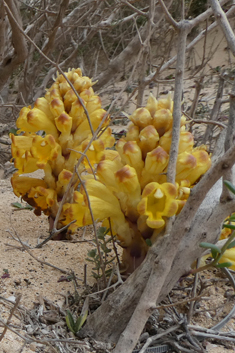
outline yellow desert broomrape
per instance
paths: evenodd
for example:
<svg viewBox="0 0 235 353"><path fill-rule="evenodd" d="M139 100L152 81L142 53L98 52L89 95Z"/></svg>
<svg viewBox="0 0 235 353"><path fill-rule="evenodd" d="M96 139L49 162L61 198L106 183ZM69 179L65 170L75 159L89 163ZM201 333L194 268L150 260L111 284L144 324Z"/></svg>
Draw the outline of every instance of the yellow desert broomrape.
<svg viewBox="0 0 235 353"><path fill-rule="evenodd" d="M102 107L100 98L94 92L92 79L82 75L81 69L72 69L65 74L76 90L76 94L63 75L59 75L43 97L37 99L33 107L23 107L17 120L18 136L11 134L12 144L12 155L17 171L12 178L12 185L15 193L33 206L37 215L43 213L49 216L50 230L69 183L70 187L60 215L58 229L74 221L68 228L67 233L75 233L77 228L92 223L89 203L95 220L106 223L109 218L113 233L123 250L123 259L127 272L131 272L144 258L148 249L147 240L154 241L164 228L168 218L179 213L190 194L190 189L209 168L211 163L210 157L204 148L193 149L194 142L193 135L185 129L186 119L182 116L179 149L176 171L176 185L167 183L167 171L172 134L173 113L173 104L170 94L164 99L156 99L151 93L145 107L136 109L129 118L130 122L126 134L115 143L109 123L110 117ZM45 173L41 179L23 175L40 169ZM82 186L74 169L83 154L83 161L76 167L82 182ZM90 143L93 133L99 128L98 136Z"/></svg>

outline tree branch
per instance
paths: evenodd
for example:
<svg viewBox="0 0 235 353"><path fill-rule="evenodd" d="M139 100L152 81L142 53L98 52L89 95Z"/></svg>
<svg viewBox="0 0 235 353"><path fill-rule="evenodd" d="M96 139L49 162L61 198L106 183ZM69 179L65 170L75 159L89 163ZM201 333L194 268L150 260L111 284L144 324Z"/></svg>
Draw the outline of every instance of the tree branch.
<svg viewBox="0 0 235 353"><path fill-rule="evenodd" d="M17 67L21 63L26 59L28 53L27 48L26 40L22 34L18 29L19 27L22 28L22 23L19 11L17 7L17 2L13 0L2 1L5 7L11 27L12 33L12 40L15 51L13 57L9 58L6 63L2 64L0 67L0 92L12 73ZM16 22L12 20L11 12L16 20Z"/></svg>
<svg viewBox="0 0 235 353"><path fill-rule="evenodd" d="M235 57L235 39L233 31L225 14L221 7L220 2L219 4L218 0L210 0L211 6L215 15L216 20L221 28L228 43L229 47Z"/></svg>

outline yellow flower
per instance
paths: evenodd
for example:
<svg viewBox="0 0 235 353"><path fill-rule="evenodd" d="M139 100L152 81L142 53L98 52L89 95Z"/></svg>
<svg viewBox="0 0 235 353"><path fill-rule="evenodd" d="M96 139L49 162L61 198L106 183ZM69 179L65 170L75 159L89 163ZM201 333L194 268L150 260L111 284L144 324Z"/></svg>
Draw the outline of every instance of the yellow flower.
<svg viewBox="0 0 235 353"><path fill-rule="evenodd" d="M87 119L86 119L79 125L74 133L74 142L77 144L79 144L87 138L91 133L90 127ZM98 109L91 113L90 116L90 120L94 131L96 130L107 113L106 112L104 109ZM106 118L103 126L106 126L108 124L109 120L109 116L106 117L108 118Z"/></svg>
<svg viewBox="0 0 235 353"><path fill-rule="evenodd" d="M111 127L109 127L100 135L99 135L98 139L102 141L103 141L105 148L110 148L114 146L115 140L114 136L112 136L112 131Z"/></svg>
<svg viewBox="0 0 235 353"><path fill-rule="evenodd" d="M53 137L57 138L58 136L58 131L55 125L54 124L47 116L43 111L37 108L30 109L28 108L23 108L20 113L20 115L18 119L17 120L16 124L20 131L32 132L45 131L46 134L50 134L54 136Z"/></svg>
<svg viewBox="0 0 235 353"><path fill-rule="evenodd" d="M60 218L60 222L64 225L66 225L75 220L77 221L74 223L68 228L72 233L75 232L78 227L81 227L85 225L85 220L84 218L87 211L87 208L85 204L83 195L80 192L76 191L74 193L74 203L67 203L63 205L63 208L62 213Z"/></svg>
<svg viewBox="0 0 235 353"><path fill-rule="evenodd" d="M32 134L20 136L15 136L14 134L10 134L10 137L12 141L11 147L12 157L14 158L18 157L18 158L22 157L25 153L25 152L30 150L31 148L33 139L36 135L37 134Z"/></svg>
<svg viewBox="0 0 235 353"><path fill-rule="evenodd" d="M180 182L180 186L178 183L176 184L178 193L177 198L178 208L177 213L178 215L184 206L190 194L190 182L187 180L181 180Z"/></svg>
<svg viewBox="0 0 235 353"><path fill-rule="evenodd" d="M177 201L175 200L177 195L177 189L173 184L169 183L157 184L159 183L152 182L147 185L144 189L142 195L142 199L138 205L137 209L140 215L144 215L148 216L146 223L150 228L155 228L157 229L163 227L165 224L165 217L170 217L176 214L178 207Z"/></svg>
<svg viewBox="0 0 235 353"><path fill-rule="evenodd" d="M25 194L29 193L30 189L34 187L41 186L46 188L47 186L46 182L45 181L40 179L23 176L19 176L19 173L14 173L11 179L11 182L15 195L19 197L22 196L27 195Z"/></svg>
<svg viewBox="0 0 235 353"><path fill-rule="evenodd" d="M19 173L21 174L26 173L31 173L39 169L38 163L38 159L33 157L30 151L26 151L22 157L15 157L14 160L14 164L15 168L17 168Z"/></svg>
<svg viewBox="0 0 235 353"><path fill-rule="evenodd" d="M36 108L42 111L50 120L54 121L54 116L51 111L50 108L50 104L49 104L47 99L43 97L40 97L39 99L38 97L34 104L34 108Z"/></svg>
<svg viewBox="0 0 235 353"><path fill-rule="evenodd" d="M58 143L57 143L52 135L47 135L44 137L37 135L33 137L32 146L30 150L34 158L37 159L37 164L38 168L43 169L44 169L46 164L48 160L52 160L50 161L56 160L60 152L60 147Z"/></svg>

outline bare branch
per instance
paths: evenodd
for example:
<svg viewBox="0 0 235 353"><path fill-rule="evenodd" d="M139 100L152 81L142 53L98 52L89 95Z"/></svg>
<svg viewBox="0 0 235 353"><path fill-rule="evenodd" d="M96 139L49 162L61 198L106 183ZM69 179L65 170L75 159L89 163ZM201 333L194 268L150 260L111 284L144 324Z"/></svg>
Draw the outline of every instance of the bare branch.
<svg viewBox="0 0 235 353"><path fill-rule="evenodd" d="M65 14L65 12L69 4L69 0L62 0L61 3L59 12L54 24L53 28L50 32L50 35L47 42L46 42L44 47L42 50L45 55L49 55L48 54L52 49L54 45L54 43L58 28L60 27L63 20L63 18Z"/></svg>
<svg viewBox="0 0 235 353"><path fill-rule="evenodd" d="M235 39L233 31L225 14L221 7L220 2L219 4L218 0L210 0L211 6L215 15L216 20L220 26L222 30L230 48L234 56L235 56Z"/></svg>
<svg viewBox="0 0 235 353"><path fill-rule="evenodd" d="M178 29L178 24L173 18L169 12L163 0L159 0L159 3L164 13L166 18L170 25L171 24L177 32Z"/></svg>

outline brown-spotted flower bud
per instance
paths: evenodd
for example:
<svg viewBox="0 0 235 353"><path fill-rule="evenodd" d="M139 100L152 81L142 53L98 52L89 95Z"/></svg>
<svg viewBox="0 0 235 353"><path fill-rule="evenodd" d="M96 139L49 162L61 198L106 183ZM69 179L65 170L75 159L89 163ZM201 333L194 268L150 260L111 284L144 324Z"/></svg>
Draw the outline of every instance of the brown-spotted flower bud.
<svg viewBox="0 0 235 353"><path fill-rule="evenodd" d="M183 152L178 155L176 166L176 182L180 182L181 180L185 180L190 173L193 168L197 165L197 161L195 157L191 154L187 152Z"/></svg>
<svg viewBox="0 0 235 353"><path fill-rule="evenodd" d="M168 109L159 109L161 110L157 110L154 115L152 124L153 124L157 131L160 137L164 135L169 129L171 129L173 123L173 119L171 111Z"/></svg>
<svg viewBox="0 0 235 353"><path fill-rule="evenodd" d="M86 119L87 119L85 114L84 109L79 99L76 99L72 104L70 109L69 114L72 118L72 132L74 132L79 125ZM84 104L85 106L85 102L83 102Z"/></svg>
<svg viewBox="0 0 235 353"><path fill-rule="evenodd" d="M158 107L158 100L151 94L153 93L150 93L147 103L146 107L145 107L150 113L153 118L154 116L154 115L159 108Z"/></svg>
<svg viewBox="0 0 235 353"><path fill-rule="evenodd" d="M188 179L191 185L192 185L210 168L211 164L211 160L207 152L203 150L197 149L196 149L192 151L192 155L196 158L197 163L196 165L187 176L187 181Z"/></svg>
<svg viewBox="0 0 235 353"><path fill-rule="evenodd" d="M62 198L64 193L65 193L67 186L71 179L73 174L71 171L64 169L63 169L58 176L58 179L56 183L56 191L59 198Z"/></svg>
<svg viewBox="0 0 235 353"><path fill-rule="evenodd" d="M156 148L158 144L159 138L158 132L157 131L153 125L148 125L148 126L141 130L140 134L139 135L139 140L138 144L142 152L143 159L145 159L148 152L149 152Z"/></svg>
<svg viewBox="0 0 235 353"><path fill-rule="evenodd" d="M181 128L179 146L178 153L181 153L185 151L190 152L191 152L194 144L194 140L193 135L189 132L184 130L184 127ZM159 141L159 144L168 154L170 151L172 136L172 130L169 130L161 137Z"/></svg>
<svg viewBox="0 0 235 353"><path fill-rule="evenodd" d="M51 100L50 105L50 110L54 117L55 118L57 117L65 111L65 109L63 101L59 98L53 98L55 99Z"/></svg>
<svg viewBox="0 0 235 353"><path fill-rule="evenodd" d="M141 198L141 190L138 178L135 169L127 165L115 172L115 178L117 182L117 190L116 194L119 200L122 209L127 218L132 222L136 222L139 215L137 211L137 205Z"/></svg>
<svg viewBox="0 0 235 353"><path fill-rule="evenodd" d="M168 153L161 147L159 146L152 151L148 153L147 154L145 161L145 165L142 171L141 176L140 182L142 188L152 181L158 181L162 179L162 178L166 180L166 176L162 174L168 164L169 157Z"/></svg>
<svg viewBox="0 0 235 353"><path fill-rule="evenodd" d="M150 113L148 109L144 108L137 108L134 113L129 117L131 121L141 129L152 123L152 118Z"/></svg>
<svg viewBox="0 0 235 353"><path fill-rule="evenodd" d="M131 167L135 168L136 171L139 178L144 165L144 161L142 159L142 154L141 150L136 141L129 141L124 144L123 148L122 161L126 164L130 165Z"/></svg>
<svg viewBox="0 0 235 353"><path fill-rule="evenodd" d="M131 123L128 128L128 131L127 131L125 140L128 141L138 141L139 139L139 128L138 126L133 124L134 123Z"/></svg>

